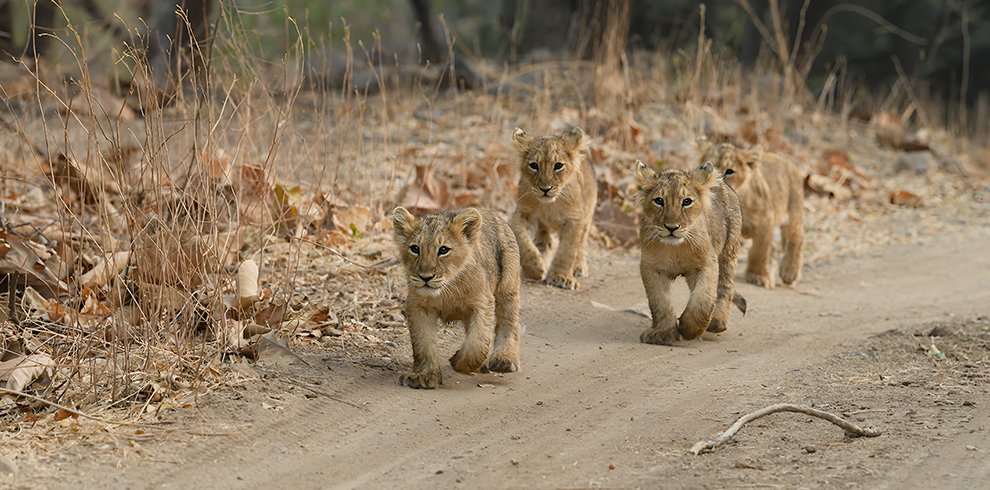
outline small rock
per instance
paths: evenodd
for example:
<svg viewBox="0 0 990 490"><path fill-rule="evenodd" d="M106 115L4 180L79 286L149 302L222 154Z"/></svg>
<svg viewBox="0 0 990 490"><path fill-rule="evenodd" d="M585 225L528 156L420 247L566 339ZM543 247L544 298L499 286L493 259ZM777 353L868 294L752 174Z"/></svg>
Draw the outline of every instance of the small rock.
<svg viewBox="0 0 990 490"><path fill-rule="evenodd" d="M511 459L510 462L512 465L517 466L519 465L519 461L514 459Z"/></svg>
<svg viewBox="0 0 990 490"><path fill-rule="evenodd" d="M933 168L937 167L939 163L931 152L927 151L917 151L915 152L904 152L900 153L895 164L895 171L898 173L909 172L918 175L923 175L929 172Z"/></svg>
<svg viewBox="0 0 990 490"><path fill-rule="evenodd" d="M965 448L970 451L978 451L978 449L976 446L972 445L966 445Z"/></svg>
<svg viewBox="0 0 990 490"><path fill-rule="evenodd" d="M954 335L954 329L947 325L937 325L930 331L928 335L934 337L945 337Z"/></svg>
<svg viewBox="0 0 990 490"><path fill-rule="evenodd" d="M976 404L972 401L965 401L961 404L964 406L973 406Z"/></svg>
<svg viewBox="0 0 990 490"><path fill-rule="evenodd" d="M614 463L611 463L609 466L609 470L615 470L617 467L618 466Z"/></svg>
<svg viewBox="0 0 990 490"><path fill-rule="evenodd" d="M809 454L815 453L817 452L817 448L813 445L808 445L804 447L805 452Z"/></svg>

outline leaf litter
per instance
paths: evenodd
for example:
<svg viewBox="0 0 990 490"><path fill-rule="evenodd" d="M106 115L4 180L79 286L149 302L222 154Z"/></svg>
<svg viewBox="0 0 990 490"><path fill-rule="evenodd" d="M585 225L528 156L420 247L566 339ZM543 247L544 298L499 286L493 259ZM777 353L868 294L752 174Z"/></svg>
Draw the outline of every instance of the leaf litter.
<svg viewBox="0 0 990 490"><path fill-rule="evenodd" d="M147 172L138 179L122 182L104 169L137 167L151 157L141 149L101 148L93 161L58 153L51 161L28 149L28 157L0 158L5 175L20 175L22 180L3 180L4 201L13 212L0 211L0 218L12 225L0 231L0 276L15 288L0 287L0 337L7 382L17 373L17 385L34 395L65 400L71 407L110 411L117 417L155 421L158 413L188 405L192 399L242 377L234 367L256 363L277 367L306 362L306 351L326 352L336 361L392 366L394 358L405 354L404 276L394 256L388 214L392 206L402 204L421 213L462 206L492 206L508 217L517 185L518 165L505 129L521 123L537 132L581 124L592 138L590 153L598 177L599 197L594 234L598 255L635 249L638 227L634 187L628 168L636 157L664 168L686 168L698 164L697 138L728 138L742 145L760 145L790 157L807 177L807 263L859 252L883 243L918 240L913 222L940 223L939 217L978 219L981 208L957 206L990 194L986 181L936 168L935 177L895 172L897 152L924 149L961 161L962 168L973 170L972 162L948 135L935 131L920 132L897 120L877 120L842 132L847 122L797 109L781 114L725 106L641 99L628 116L562 106L525 120L490 120L471 97L436 100L434 109L455 111L465 118L435 118L426 132L420 119L398 117L389 127L369 128L369 135L402 132L403 146L363 168L357 176L329 184L277 176L269 163L215 147L196 155L187 171ZM76 428L92 423L17 397L0 410L0 418L22 425L43 422ZM893 196L901 191L926 198L922 207ZM507 100L518 114L530 114L525 101ZM203 345L196 353L162 346ZM369 192L366 182L386 183L384 188ZM436 134L456 134L456 140L436 140ZM68 342L75 337L94 340L86 344ZM37 230L26 223L53 222ZM36 172L38 159L47 167L46 172ZM60 213L59 201L75 214ZM852 223L858 234L846 233Z"/></svg>

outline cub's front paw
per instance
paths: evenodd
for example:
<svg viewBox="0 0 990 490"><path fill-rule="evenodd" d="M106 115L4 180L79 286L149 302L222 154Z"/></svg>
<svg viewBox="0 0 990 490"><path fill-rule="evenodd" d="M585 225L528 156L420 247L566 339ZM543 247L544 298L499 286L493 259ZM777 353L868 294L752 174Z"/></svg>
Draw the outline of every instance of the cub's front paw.
<svg viewBox="0 0 990 490"><path fill-rule="evenodd" d="M573 273L575 277L587 277L589 269L586 261L582 261L575 266Z"/></svg>
<svg viewBox="0 0 990 490"><path fill-rule="evenodd" d="M663 328L651 328L643 332L640 337L640 341L644 343L660 345L672 345L677 339L677 331L673 328L661 327Z"/></svg>
<svg viewBox="0 0 990 490"><path fill-rule="evenodd" d="M546 284L563 289L574 290L578 289L579 285L578 281L573 276L569 276L562 274L557 274L547 278Z"/></svg>
<svg viewBox="0 0 990 490"><path fill-rule="evenodd" d="M419 372L410 372L402 374L399 379L400 385L407 386L416 389L436 389L442 382L442 374L438 369L437 371Z"/></svg>
<svg viewBox="0 0 990 490"><path fill-rule="evenodd" d="M511 356L507 354L497 354L482 368L482 372L488 372L509 373L519 371L519 362L517 356Z"/></svg>
<svg viewBox="0 0 990 490"><path fill-rule="evenodd" d="M485 359L476 357L475 358L471 358L463 354L462 350L458 350L454 355L449 358L450 364L455 371L464 374L468 374L479 371L483 366Z"/></svg>
<svg viewBox="0 0 990 490"><path fill-rule="evenodd" d="M790 269L782 266L780 270L780 275L782 282L786 285L792 285L798 280L800 273L800 269Z"/></svg>
<svg viewBox="0 0 990 490"><path fill-rule="evenodd" d="M713 318L707 327L707 331L713 333L719 333L724 332L727 328L727 321L717 318Z"/></svg>
<svg viewBox="0 0 990 490"><path fill-rule="evenodd" d="M773 289L774 285L772 277L768 274L759 274L751 273L747 272L744 277L746 282L752 284L769 289Z"/></svg>
<svg viewBox="0 0 990 490"><path fill-rule="evenodd" d="M522 264L522 271L525 278L533 280L539 281L543 279L545 274L545 268L542 264L536 263L531 263L527 264Z"/></svg>

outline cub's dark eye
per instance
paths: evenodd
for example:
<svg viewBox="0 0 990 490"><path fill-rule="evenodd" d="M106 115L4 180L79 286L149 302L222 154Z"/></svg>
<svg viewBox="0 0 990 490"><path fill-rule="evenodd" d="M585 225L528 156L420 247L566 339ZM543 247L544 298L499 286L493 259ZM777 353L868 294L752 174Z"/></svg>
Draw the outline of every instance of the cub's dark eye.
<svg viewBox="0 0 990 490"><path fill-rule="evenodd" d="M530 169L534 170L538 170L539 166L538 163L534 162L532 162L528 165Z"/></svg>
<svg viewBox="0 0 990 490"><path fill-rule="evenodd" d="M682 205L683 207L687 207L691 205L693 202L693 200L689 198L685 198L684 200L683 198Z"/></svg>
<svg viewBox="0 0 990 490"><path fill-rule="evenodd" d="M724 173L726 176L734 174L736 172L732 169L726 169Z"/></svg>
<svg viewBox="0 0 990 490"><path fill-rule="evenodd" d="M564 164L560 162L558 162L554 164L554 170L560 170L564 168Z"/></svg>
<svg viewBox="0 0 990 490"><path fill-rule="evenodd" d="M438 250L437 254L440 256L446 255L450 250L449 248L445 246L441 246Z"/></svg>
<svg viewBox="0 0 990 490"><path fill-rule="evenodd" d="M416 245L411 245L409 248L410 252L415 255L419 255L420 251L420 248Z"/></svg>
<svg viewBox="0 0 990 490"><path fill-rule="evenodd" d="M663 206L664 204L664 200L665 199L657 197L659 198L656 198L652 201L658 206Z"/></svg>

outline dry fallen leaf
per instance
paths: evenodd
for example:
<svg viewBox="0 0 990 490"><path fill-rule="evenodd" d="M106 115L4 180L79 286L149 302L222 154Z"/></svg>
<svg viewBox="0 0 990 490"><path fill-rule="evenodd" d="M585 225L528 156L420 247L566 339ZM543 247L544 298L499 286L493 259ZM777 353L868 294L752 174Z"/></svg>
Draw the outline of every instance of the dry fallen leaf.
<svg viewBox="0 0 990 490"><path fill-rule="evenodd" d="M889 203L896 205L917 208L924 206L923 199L918 195L906 190L894 190L889 195Z"/></svg>
<svg viewBox="0 0 990 490"><path fill-rule="evenodd" d="M53 417L53 421L60 421L69 418L77 418L79 417L78 413L68 411L63 408L59 408L56 412Z"/></svg>
<svg viewBox="0 0 990 490"><path fill-rule="evenodd" d="M53 373L53 368L55 364L52 358L46 354L33 354L28 356L24 356L0 363L0 381L6 380L6 389L14 391L22 391L40 378L46 376L50 377Z"/></svg>
<svg viewBox="0 0 990 490"><path fill-rule="evenodd" d="M330 218L333 224L342 234L356 238L371 230L373 223L371 209L363 205L342 207L332 206Z"/></svg>
<svg viewBox="0 0 990 490"><path fill-rule="evenodd" d="M413 181L400 190L399 197L400 204L413 212L418 211L430 212L445 208L450 200L450 193L447 183L442 179L438 179L434 168L423 165L416 165L415 176Z"/></svg>
<svg viewBox="0 0 990 490"><path fill-rule="evenodd" d="M283 303L276 303L266 307L257 312L254 317L255 322L261 325L276 326L280 324L284 321L287 308L287 304Z"/></svg>
<svg viewBox="0 0 990 490"><path fill-rule="evenodd" d="M105 285L122 272L127 265L131 255L130 251L111 253L102 258L95 266L79 278L81 285L91 288L96 288Z"/></svg>
<svg viewBox="0 0 990 490"><path fill-rule="evenodd" d="M835 200L843 201L852 197L852 192L840 183L826 176L818 174L811 174L805 177L805 189L816 194L823 195Z"/></svg>
<svg viewBox="0 0 990 490"><path fill-rule="evenodd" d="M46 253L52 255L46 258L39 255L40 246L30 241L0 230L0 277L9 275L31 287L36 288L39 292L48 297L68 295L68 286L60 280L57 271L52 270L48 263L57 263L56 267L63 268L53 251Z"/></svg>
<svg viewBox="0 0 990 490"><path fill-rule="evenodd" d="M594 217L594 225L599 233L609 236L618 246L629 247L635 245L639 238L639 229L632 209L625 210L612 199L601 203L596 210Z"/></svg>

